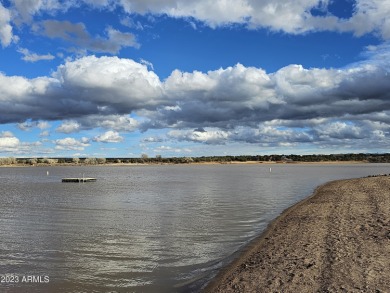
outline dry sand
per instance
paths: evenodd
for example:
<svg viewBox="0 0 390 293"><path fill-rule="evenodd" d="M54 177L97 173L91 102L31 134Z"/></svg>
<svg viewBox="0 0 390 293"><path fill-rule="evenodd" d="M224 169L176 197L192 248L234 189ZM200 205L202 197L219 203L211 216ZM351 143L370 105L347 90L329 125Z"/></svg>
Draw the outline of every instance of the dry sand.
<svg viewBox="0 0 390 293"><path fill-rule="evenodd" d="M277 218L259 238L254 241L241 256L225 269L206 287L205 292L340 292L390 292L390 176L373 177L330 182L318 188L312 196L290 208Z"/></svg>

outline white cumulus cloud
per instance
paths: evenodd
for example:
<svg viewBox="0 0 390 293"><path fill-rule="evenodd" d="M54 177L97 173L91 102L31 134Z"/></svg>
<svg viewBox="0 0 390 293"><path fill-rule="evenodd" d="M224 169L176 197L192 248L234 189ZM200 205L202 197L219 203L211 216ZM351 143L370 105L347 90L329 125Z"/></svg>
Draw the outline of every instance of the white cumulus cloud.
<svg viewBox="0 0 390 293"><path fill-rule="evenodd" d="M69 134L68 133L76 132L80 130L80 125L78 122L74 121L65 121L55 130L58 132L65 133Z"/></svg>
<svg viewBox="0 0 390 293"><path fill-rule="evenodd" d="M10 132L9 131L5 131L5 132L0 133L0 152L13 152L18 151L18 149L20 146L20 140L16 137Z"/></svg>
<svg viewBox="0 0 390 293"><path fill-rule="evenodd" d="M121 136L120 136L118 132L110 130L94 138L94 141L98 142L109 143L118 143L123 141L125 139Z"/></svg>
<svg viewBox="0 0 390 293"><path fill-rule="evenodd" d="M8 9L7 9L3 6L1 2L0 3L0 42L2 46L2 47L6 47L10 45L11 43L15 38L13 34L13 30L10 21L11 23L11 14Z"/></svg>
<svg viewBox="0 0 390 293"><path fill-rule="evenodd" d="M66 137L68 138L58 139L54 141L54 142L56 146L54 147L58 150L74 150L81 151L83 150L90 145L89 140L86 138L82 138L79 140L76 139L71 137Z"/></svg>

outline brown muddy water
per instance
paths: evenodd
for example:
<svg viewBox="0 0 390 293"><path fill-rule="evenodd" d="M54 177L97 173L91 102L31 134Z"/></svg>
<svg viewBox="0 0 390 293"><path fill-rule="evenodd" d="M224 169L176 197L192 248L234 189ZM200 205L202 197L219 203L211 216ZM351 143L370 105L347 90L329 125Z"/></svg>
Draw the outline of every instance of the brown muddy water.
<svg viewBox="0 0 390 293"><path fill-rule="evenodd" d="M198 292L215 273L230 261L233 253L240 249L263 230L269 222L289 206L311 194L316 186L330 180L365 176L373 174L390 173L390 164L312 165L295 165L291 164L271 165L198 165L111 167L62 167L0 168L0 292ZM61 183L61 177L83 177L96 177L98 182L84 183Z"/></svg>

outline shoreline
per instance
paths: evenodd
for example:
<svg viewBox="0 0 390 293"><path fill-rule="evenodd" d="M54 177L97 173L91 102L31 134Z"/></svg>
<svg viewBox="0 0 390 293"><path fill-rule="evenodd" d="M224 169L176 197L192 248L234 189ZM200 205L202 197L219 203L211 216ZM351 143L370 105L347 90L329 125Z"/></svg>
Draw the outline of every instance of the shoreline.
<svg viewBox="0 0 390 293"><path fill-rule="evenodd" d="M32 165L28 164L20 164L0 165L0 168L15 167L81 167L126 167L149 166L184 166L195 165L193 166L202 165L337 165L360 164L374 164L367 161L332 161L310 162L299 162L301 161L294 162L272 161L247 161L243 162L235 161L230 162L201 162L179 163L114 163L92 164L61 163L51 164L40 163ZM381 164L387 164L385 163L378 163Z"/></svg>
<svg viewBox="0 0 390 293"><path fill-rule="evenodd" d="M388 195L390 187L390 176L373 176L363 178L332 181L319 186L314 190L313 194L283 211L262 233L241 250L233 261L225 267L203 288L202 292L320 292L367 292L390 292L390 286L390 244L390 196Z"/></svg>

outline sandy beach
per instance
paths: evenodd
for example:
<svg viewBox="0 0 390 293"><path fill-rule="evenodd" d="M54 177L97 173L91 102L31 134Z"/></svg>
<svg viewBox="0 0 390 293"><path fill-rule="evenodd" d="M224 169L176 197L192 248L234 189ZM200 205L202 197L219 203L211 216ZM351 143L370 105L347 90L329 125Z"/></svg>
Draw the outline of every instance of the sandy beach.
<svg viewBox="0 0 390 293"><path fill-rule="evenodd" d="M317 188L313 195L283 212L276 220L271 223L265 232L251 243L242 254L209 283L203 292L345 292L390 292L390 177L380 176L366 178L336 181L328 183Z"/></svg>

